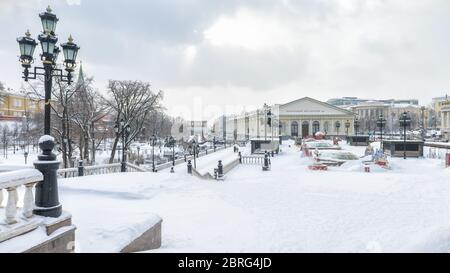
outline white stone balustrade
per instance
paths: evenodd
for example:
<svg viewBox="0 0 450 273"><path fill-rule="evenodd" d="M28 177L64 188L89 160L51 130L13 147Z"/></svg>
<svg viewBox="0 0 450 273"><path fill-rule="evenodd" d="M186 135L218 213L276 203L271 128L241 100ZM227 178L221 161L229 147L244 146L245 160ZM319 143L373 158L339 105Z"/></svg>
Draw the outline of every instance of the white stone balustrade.
<svg viewBox="0 0 450 273"><path fill-rule="evenodd" d="M26 169L9 172L0 173L0 208L4 200L4 190L6 190L7 196L5 211L5 222L8 226L17 222L17 205L19 198L17 189L22 186L25 186L25 191L23 201L22 215L26 218L30 218L33 216L34 202L33 189L36 183L43 180L43 176L42 173L35 169Z"/></svg>

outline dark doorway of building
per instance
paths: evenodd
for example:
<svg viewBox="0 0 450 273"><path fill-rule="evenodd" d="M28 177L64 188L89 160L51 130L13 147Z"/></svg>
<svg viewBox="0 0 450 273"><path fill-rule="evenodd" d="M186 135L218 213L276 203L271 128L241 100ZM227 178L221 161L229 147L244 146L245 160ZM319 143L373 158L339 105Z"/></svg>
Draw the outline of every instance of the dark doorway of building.
<svg viewBox="0 0 450 273"><path fill-rule="evenodd" d="M302 124L302 137L305 137L310 135L309 130L309 123L308 121L304 121Z"/></svg>
<svg viewBox="0 0 450 273"><path fill-rule="evenodd" d="M294 137L298 137L298 123L295 121L294 120L291 124L291 136Z"/></svg>

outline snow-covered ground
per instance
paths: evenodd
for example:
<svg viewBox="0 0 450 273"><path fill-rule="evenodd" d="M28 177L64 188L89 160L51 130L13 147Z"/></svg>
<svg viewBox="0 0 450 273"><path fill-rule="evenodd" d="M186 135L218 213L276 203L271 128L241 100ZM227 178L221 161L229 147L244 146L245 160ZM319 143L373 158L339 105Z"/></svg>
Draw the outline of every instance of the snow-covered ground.
<svg viewBox="0 0 450 273"><path fill-rule="evenodd" d="M198 179L186 174L185 167L178 165L175 173L124 173L60 180L60 197L64 209L72 213L74 223L77 227L77 252L115 251L141 227L159 215L163 220L162 248L151 252L368 252L376 251L395 252L399 251L416 252L450 251L450 190L449 180L450 169L445 169L442 159L412 159L390 158L391 170L375 169L370 173L365 173L358 163L347 163L340 167L332 167L327 171L311 171L306 168L311 162L310 158L301 157L301 152L291 143L287 142L282 147L283 153L273 158L271 171L263 172L260 166L239 165L227 175L225 181L218 182ZM342 144L344 150L349 150L361 156L364 152L364 147L352 147ZM199 163L204 160L215 164L217 154L199 158Z"/></svg>

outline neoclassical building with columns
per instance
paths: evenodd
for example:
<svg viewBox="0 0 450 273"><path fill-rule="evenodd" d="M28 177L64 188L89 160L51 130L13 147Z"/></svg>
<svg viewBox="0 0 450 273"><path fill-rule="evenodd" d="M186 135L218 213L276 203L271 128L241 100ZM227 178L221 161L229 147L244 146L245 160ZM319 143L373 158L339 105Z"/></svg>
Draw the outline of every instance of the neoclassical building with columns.
<svg viewBox="0 0 450 273"><path fill-rule="evenodd" d="M353 112L307 97L305 97L294 101L283 104L277 104L251 112L247 112L237 115L230 115L222 117L215 122L215 128L223 128L215 131L214 135L231 140L244 140L254 138L269 138L282 136L283 138L292 137L304 137L313 135L319 131L323 132L330 136L345 136L347 132L345 125L347 121L351 124L348 129L348 135L354 134L354 128L353 123L355 115ZM270 110L272 120L271 127L268 123L266 114L270 108Z"/></svg>
<svg viewBox="0 0 450 273"><path fill-rule="evenodd" d="M441 126L441 131L444 136L447 140L450 140L450 100L446 99L445 101L440 102L440 106Z"/></svg>

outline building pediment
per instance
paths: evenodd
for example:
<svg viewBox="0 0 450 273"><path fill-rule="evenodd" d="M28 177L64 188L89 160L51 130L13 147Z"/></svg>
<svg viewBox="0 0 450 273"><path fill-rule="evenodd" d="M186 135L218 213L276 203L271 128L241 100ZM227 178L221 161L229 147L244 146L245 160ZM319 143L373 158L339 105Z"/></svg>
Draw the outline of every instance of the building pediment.
<svg viewBox="0 0 450 273"><path fill-rule="evenodd" d="M353 115L355 114L349 111L332 105L327 103L323 102L307 97L306 97L281 105L280 104L279 112L280 116L300 115L305 116L320 116L335 115L339 115L346 116Z"/></svg>

